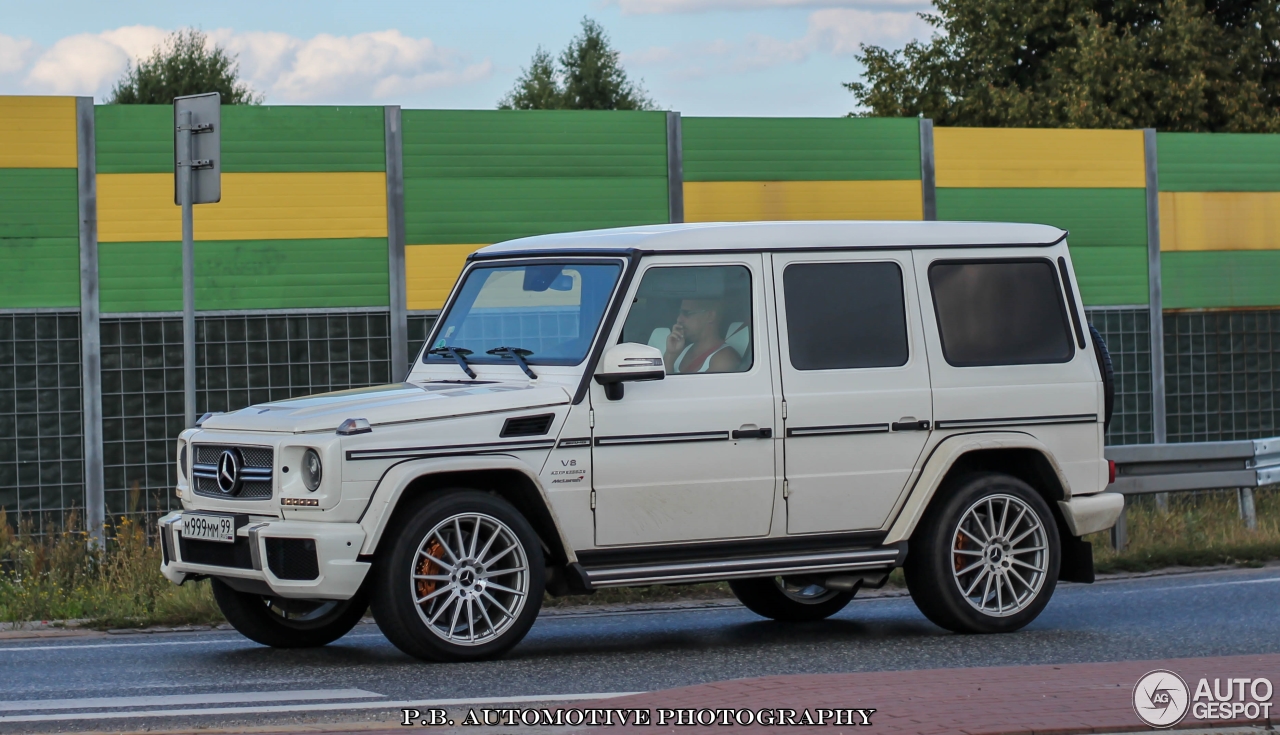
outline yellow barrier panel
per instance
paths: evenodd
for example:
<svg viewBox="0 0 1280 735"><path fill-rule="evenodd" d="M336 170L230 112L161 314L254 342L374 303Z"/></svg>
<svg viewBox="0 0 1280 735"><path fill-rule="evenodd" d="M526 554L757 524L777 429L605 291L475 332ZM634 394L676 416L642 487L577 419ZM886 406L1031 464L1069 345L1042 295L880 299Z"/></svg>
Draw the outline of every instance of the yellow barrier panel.
<svg viewBox="0 0 1280 735"><path fill-rule="evenodd" d="M441 309L466 262L467 257L487 244L438 244L434 245L409 245L405 248L407 308L411 310Z"/></svg>
<svg viewBox="0 0 1280 735"><path fill-rule="evenodd" d="M77 168L76 103L74 97L50 97L0 96L0 168Z"/></svg>
<svg viewBox="0 0 1280 735"><path fill-rule="evenodd" d="M922 220L923 214L921 182L915 180L882 180L878 181L770 181L684 182L685 222L736 221L866 220Z"/></svg>
<svg viewBox="0 0 1280 735"><path fill-rule="evenodd" d="M1146 186L1143 135L1139 130L1107 130L976 128L936 128L934 132L936 185L940 187L969 188L1141 188Z"/></svg>
<svg viewBox="0 0 1280 735"><path fill-rule="evenodd" d="M1280 250L1280 192L1161 192L1160 197L1160 222L1161 250L1168 251L1269 250Z"/></svg>
<svg viewBox="0 0 1280 735"><path fill-rule="evenodd" d="M223 173L221 203L195 206L195 240L329 239L387 237L385 173L379 172L333 172L325 173ZM181 209L173 203L173 174L99 174L98 179L99 242L181 241Z"/></svg>

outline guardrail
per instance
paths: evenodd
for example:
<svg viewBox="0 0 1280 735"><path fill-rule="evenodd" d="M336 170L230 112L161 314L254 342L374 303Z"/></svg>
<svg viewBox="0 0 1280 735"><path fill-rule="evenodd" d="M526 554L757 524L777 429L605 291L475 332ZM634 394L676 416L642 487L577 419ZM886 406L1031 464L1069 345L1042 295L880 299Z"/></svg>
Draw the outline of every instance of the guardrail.
<svg viewBox="0 0 1280 735"><path fill-rule="evenodd" d="M1132 495L1233 488L1237 489L1242 518L1249 529L1256 529L1256 511L1252 488L1280 483L1280 436L1263 439L1219 442L1107 446L1105 456L1116 463L1116 479L1107 490ZM1112 533L1113 546L1123 549L1127 541L1125 518L1123 512Z"/></svg>

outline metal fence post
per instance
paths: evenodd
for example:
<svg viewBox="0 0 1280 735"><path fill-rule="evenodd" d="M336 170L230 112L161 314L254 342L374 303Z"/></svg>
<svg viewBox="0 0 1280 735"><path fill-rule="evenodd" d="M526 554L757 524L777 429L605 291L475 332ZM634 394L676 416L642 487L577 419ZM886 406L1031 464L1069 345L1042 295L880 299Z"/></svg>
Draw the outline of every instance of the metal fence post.
<svg viewBox="0 0 1280 735"><path fill-rule="evenodd" d="M1163 325L1158 171L1158 152L1156 131L1152 129L1143 129L1145 167L1146 195L1149 301L1149 327L1151 358L1153 442L1158 444L1167 443L1167 428ZM1167 492L1155 495L1156 506L1160 512L1168 512L1169 500Z"/></svg>
<svg viewBox="0 0 1280 735"><path fill-rule="evenodd" d="M390 105L384 107L385 166L388 229L389 329L391 369L390 379L396 382L405 378L409 369L407 322L407 296L405 250L406 238L404 200L402 116L400 106Z"/></svg>
<svg viewBox="0 0 1280 735"><path fill-rule="evenodd" d="M1123 552L1128 543L1127 526L1127 497L1125 505L1111 530L1111 534L1112 548L1117 552Z"/></svg>
<svg viewBox="0 0 1280 735"><path fill-rule="evenodd" d="M1240 515L1245 524L1246 528L1250 531L1255 531L1257 528L1257 519L1254 492L1252 488L1246 487L1242 487L1237 490Z"/></svg>
<svg viewBox="0 0 1280 735"><path fill-rule="evenodd" d="M92 97L76 97L77 143L78 221L80 268L80 317L82 423L86 524L92 539L100 545L103 541L105 518L105 490L101 367L101 350L96 193L95 111Z"/></svg>
<svg viewBox="0 0 1280 735"><path fill-rule="evenodd" d="M919 122L922 201L922 212L924 221L933 221L937 220L936 195L936 179L934 137L932 120L927 118L921 118Z"/></svg>
<svg viewBox="0 0 1280 735"><path fill-rule="evenodd" d="M676 111L666 111L667 166L668 186L669 223L684 223L684 217L682 127L681 114Z"/></svg>

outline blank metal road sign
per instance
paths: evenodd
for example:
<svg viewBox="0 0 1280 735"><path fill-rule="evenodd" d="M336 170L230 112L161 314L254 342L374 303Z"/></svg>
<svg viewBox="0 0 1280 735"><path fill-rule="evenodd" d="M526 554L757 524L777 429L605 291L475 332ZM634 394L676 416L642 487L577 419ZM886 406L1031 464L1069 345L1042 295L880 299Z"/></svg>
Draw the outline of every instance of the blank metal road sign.
<svg viewBox="0 0 1280 735"><path fill-rule="evenodd" d="M190 113L192 189L193 199L192 204L217 203L220 199L221 192L220 181L221 166L220 155L220 93L215 93L178 97L174 98L175 204L181 205L178 181L181 166L185 165L184 147L181 143L184 124L184 113Z"/></svg>

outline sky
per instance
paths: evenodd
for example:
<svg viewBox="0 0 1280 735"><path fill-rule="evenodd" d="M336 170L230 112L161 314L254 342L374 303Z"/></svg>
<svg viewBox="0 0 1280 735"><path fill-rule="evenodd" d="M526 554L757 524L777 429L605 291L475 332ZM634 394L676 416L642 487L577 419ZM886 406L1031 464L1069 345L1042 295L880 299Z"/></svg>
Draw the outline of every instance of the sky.
<svg viewBox="0 0 1280 735"><path fill-rule="evenodd" d="M508 91L539 45L557 54L578 31L584 15L603 24L632 79L640 80L659 107L698 116L841 116L855 108L853 98L840 84L858 79L862 70L854 57L863 42L897 49L912 38L927 39L932 31L916 14L930 9L922 0L472 0L435 1L349 0L214 0L181 2L153 0L0 0L0 94L92 95L101 103L131 61L146 56L171 30L197 26L238 57L242 77L271 104L398 104L406 108L490 109Z"/></svg>

